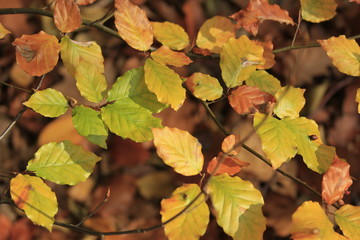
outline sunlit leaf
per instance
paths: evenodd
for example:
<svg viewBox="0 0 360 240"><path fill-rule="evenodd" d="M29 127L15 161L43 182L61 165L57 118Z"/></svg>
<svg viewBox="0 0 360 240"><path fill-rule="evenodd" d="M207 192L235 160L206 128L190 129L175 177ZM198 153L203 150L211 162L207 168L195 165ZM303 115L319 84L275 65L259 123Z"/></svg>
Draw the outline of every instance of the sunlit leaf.
<svg viewBox="0 0 360 240"><path fill-rule="evenodd" d="M358 113L360 113L360 88L357 89L356 97L356 101L358 104Z"/></svg>
<svg viewBox="0 0 360 240"><path fill-rule="evenodd" d="M62 32L68 33L73 31L80 27L80 26L82 22L80 12L80 10L78 6L74 1L75 0L57 0L55 1L54 10L54 21L57 28Z"/></svg>
<svg viewBox="0 0 360 240"><path fill-rule="evenodd" d="M264 64L265 60L263 57L263 47L259 46L256 42L251 40L245 35L242 35L239 39L231 38L224 44L220 53L220 66L222 73L223 80L225 81L227 87L232 88L241 85L243 81L247 79L256 69L260 65Z"/></svg>
<svg viewBox="0 0 360 240"><path fill-rule="evenodd" d="M29 100L23 103L26 106L32 109L42 115L48 117L57 117L65 113L69 107L68 100L64 97L62 93L54 89L48 88L47 89L35 92L36 93L32 94Z"/></svg>
<svg viewBox="0 0 360 240"><path fill-rule="evenodd" d="M263 214L262 212L262 208L263 204L256 204L252 205L240 216L239 221L239 226L236 233L234 234L233 239L236 240L242 240L246 239L257 240L263 240L263 234L266 228L266 219Z"/></svg>
<svg viewBox="0 0 360 240"><path fill-rule="evenodd" d="M204 101L212 101L218 99L222 96L223 92L223 88L222 87L217 79L207 74L199 73L194 73L186 80L186 84L189 89L196 97L201 99Z"/></svg>
<svg viewBox="0 0 360 240"><path fill-rule="evenodd" d="M347 39L343 34L338 37L332 37L326 40L318 40L322 47L330 58L335 66L339 71L352 76L360 76L360 48L357 42L353 39Z"/></svg>
<svg viewBox="0 0 360 240"><path fill-rule="evenodd" d="M260 137L263 151L270 160L272 164L274 169L278 168L283 163L296 155L297 149L296 135L289 129L287 127L285 123L271 116L259 113L256 113L254 119L254 126L256 129L256 131Z"/></svg>
<svg viewBox="0 0 360 240"><path fill-rule="evenodd" d="M54 221L54 217L58 210L58 206L57 201L55 194L51 190L40 178L33 176L18 174L17 176L11 179L10 186L10 193L12 198L14 202L19 208L24 210L26 215L30 220L36 224L45 227L51 232Z"/></svg>
<svg viewBox="0 0 360 240"><path fill-rule="evenodd" d="M248 32L254 35L257 35L259 26L264 20L270 20L277 21L283 23L294 25L293 20L289 16L288 12L282 9L276 4L270 5L267 0L251 0L246 8L239 11L230 16L237 21L237 27L238 29L242 27Z"/></svg>
<svg viewBox="0 0 360 240"><path fill-rule="evenodd" d="M161 120L153 116L150 111L144 108L137 104L129 98L125 98L116 101L101 108L101 115L103 120L110 130L112 132L124 138L129 138L137 142L149 141L153 139L153 135L151 129L155 127L161 127Z"/></svg>
<svg viewBox="0 0 360 240"><path fill-rule="evenodd" d="M241 148L241 145L239 145L241 138L240 140L240 135L236 135L230 134L232 135L229 135L224 139L222 143L221 148L224 153L227 153L231 155L237 155L239 152ZM237 145L239 146L234 146Z"/></svg>
<svg viewBox="0 0 360 240"><path fill-rule="evenodd" d="M107 148L106 142L107 136L108 138L108 133L107 129L100 116L100 112L90 108L83 106L75 106L72 111L72 119L74 126L80 135L85 137L91 142L98 145L103 148Z"/></svg>
<svg viewBox="0 0 360 240"><path fill-rule="evenodd" d="M222 47L230 38L235 37L235 26L228 18L221 16L216 16L212 18L205 21L200 28L196 40L196 45L201 48L210 50L210 52L215 53L220 53Z"/></svg>
<svg viewBox="0 0 360 240"><path fill-rule="evenodd" d="M301 6L301 14L303 19L307 21L317 23L328 20L332 18L336 15L336 9L337 5L335 0L300 0Z"/></svg>
<svg viewBox="0 0 360 240"><path fill-rule="evenodd" d="M152 26L146 15L145 11L136 5L132 4L129 0L115 0L115 9L116 7L115 16L115 25L117 29L119 34L131 47L140 51L147 51L153 43L153 35Z"/></svg>
<svg viewBox="0 0 360 240"><path fill-rule="evenodd" d="M149 58L145 61L144 71L145 69L145 82L151 92L155 93L159 101L165 104L170 104L174 110L178 110L182 105L184 101L186 96L186 92L182 85L182 81L178 74L171 69L166 66L160 64Z"/></svg>
<svg viewBox="0 0 360 240"><path fill-rule="evenodd" d="M289 85L280 89L275 95L276 101L277 99L277 104L275 105L274 112L277 116L281 118L288 117L294 118L299 117L299 113L302 108L304 107L305 103L305 99L303 95L304 95L305 89L297 88L293 87Z"/></svg>
<svg viewBox="0 0 360 240"><path fill-rule="evenodd" d="M260 42L262 41L257 41L257 44L263 47L264 48L263 57L265 59L265 63L261 66L258 67L258 69L268 69L272 68L275 64L276 63L275 59L275 55L273 52L273 43L270 41Z"/></svg>
<svg viewBox="0 0 360 240"><path fill-rule="evenodd" d="M240 224L239 218L253 205L262 204L264 203L261 193L253 186L251 182L242 180L238 177L231 177L225 173L221 175L210 177L206 191L209 193L211 200L216 212L216 218L218 223L223 229L225 233L231 236L235 236L239 228Z"/></svg>
<svg viewBox="0 0 360 240"><path fill-rule="evenodd" d="M93 3L98 0L75 0L78 5L88 5Z"/></svg>
<svg viewBox="0 0 360 240"><path fill-rule="evenodd" d="M155 37L159 42L173 50L180 50L184 49L188 44L189 46L189 37L188 35L182 27L174 23L168 22L151 22L151 24L153 28L153 32Z"/></svg>
<svg viewBox="0 0 360 240"><path fill-rule="evenodd" d="M36 175L56 183L61 184L75 185L76 184L85 181L91 174L96 163L102 159L93 153L85 150L81 147L73 144L69 141L64 141L59 143L53 142L44 145L35 153L35 157L27 163L27 170L35 172Z"/></svg>
<svg viewBox="0 0 360 240"><path fill-rule="evenodd" d="M12 33L7 29L0 23L0 39L4 38L7 34Z"/></svg>
<svg viewBox="0 0 360 240"><path fill-rule="evenodd" d="M318 164L317 170L318 171L314 170L319 173L324 173L330 166L332 162L335 155L335 147L326 145L324 144L320 144L316 152L315 152Z"/></svg>
<svg viewBox="0 0 360 240"><path fill-rule="evenodd" d="M336 222L340 227L345 236L352 240L359 239L360 239L360 206L353 206L348 204L343 206L340 209L335 212L335 220Z"/></svg>
<svg viewBox="0 0 360 240"><path fill-rule="evenodd" d="M17 62L23 70L33 76L40 76L51 71L56 65L58 61L58 54L60 50L60 46L56 37L42 31L38 33L31 35L24 35L20 38L15 39L15 41L11 44L16 47L16 60Z"/></svg>
<svg viewBox="0 0 360 240"><path fill-rule="evenodd" d="M261 91L269 93L274 96L280 89L281 88L280 81L276 78L264 70L257 70L259 71L254 71L245 81L248 86L254 86L260 89Z"/></svg>
<svg viewBox="0 0 360 240"><path fill-rule="evenodd" d="M204 159L203 155L201 151L201 145L198 140L186 131L181 130L176 128L171 128L165 127L161 129L157 128L152 129L154 136L154 145L156 146L158 155L161 157L166 164L174 168L175 171L183 175L188 176L196 175L201 172L203 167Z"/></svg>
<svg viewBox="0 0 360 240"><path fill-rule="evenodd" d="M249 165L249 163L232 156L227 156L225 157L221 152L218 157L215 157L208 163L207 172L212 175L218 175L226 173L231 176L236 174L244 167L250 166Z"/></svg>
<svg viewBox="0 0 360 240"><path fill-rule="evenodd" d="M306 201L296 210L292 217L292 224L291 233L292 239L297 240L327 240L334 239L334 240L338 238L336 233L333 229L333 224L332 224L319 204L320 203L310 201Z"/></svg>
<svg viewBox="0 0 360 240"><path fill-rule="evenodd" d="M265 104L270 104L275 102L274 97L270 94L262 91L256 87L244 85L238 87L234 90L231 93L228 97L229 103L234 110L239 114L246 114L258 112L267 112L263 111Z"/></svg>
<svg viewBox="0 0 360 240"><path fill-rule="evenodd" d="M164 226L165 234L170 240L198 240L200 236L204 234L207 228L209 221L209 217L210 213L203 194L192 204L190 208L178 217L170 222ZM172 194L170 198L161 201L161 207L162 223L166 222L181 211L191 203L201 192L201 190L198 185L194 184L184 184L184 185L176 189Z"/></svg>
<svg viewBox="0 0 360 240"><path fill-rule="evenodd" d="M107 101L113 101L126 98L129 98L142 107L147 109L154 113L161 111L166 105L158 101L155 94L149 91L145 82L144 75L144 71L143 67L139 67L141 68L136 68L129 70L122 76L117 78L116 82L114 83L112 87L109 91Z"/></svg>
<svg viewBox="0 0 360 240"><path fill-rule="evenodd" d="M186 65L187 65L193 62L185 53L181 52L177 52L172 50L166 46L162 46L155 51L151 53L151 57L157 62L163 65L170 65L174 66L179 67Z"/></svg>
<svg viewBox="0 0 360 240"><path fill-rule="evenodd" d="M350 165L345 161L338 158L338 156L335 156L334 160L331 165L323 176L322 183L322 197L325 202L330 205L337 201L341 200L346 192L353 182L350 176L349 169L350 171Z"/></svg>

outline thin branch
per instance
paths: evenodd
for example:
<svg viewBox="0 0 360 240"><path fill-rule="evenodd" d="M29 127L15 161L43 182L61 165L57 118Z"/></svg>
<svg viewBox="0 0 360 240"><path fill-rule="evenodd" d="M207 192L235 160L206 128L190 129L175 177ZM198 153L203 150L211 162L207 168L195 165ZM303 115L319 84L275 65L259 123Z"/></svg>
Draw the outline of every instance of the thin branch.
<svg viewBox="0 0 360 240"><path fill-rule="evenodd" d="M16 89L30 93L32 93L32 91L24 88L13 85L2 81L0 81L0 84L2 84L8 87Z"/></svg>

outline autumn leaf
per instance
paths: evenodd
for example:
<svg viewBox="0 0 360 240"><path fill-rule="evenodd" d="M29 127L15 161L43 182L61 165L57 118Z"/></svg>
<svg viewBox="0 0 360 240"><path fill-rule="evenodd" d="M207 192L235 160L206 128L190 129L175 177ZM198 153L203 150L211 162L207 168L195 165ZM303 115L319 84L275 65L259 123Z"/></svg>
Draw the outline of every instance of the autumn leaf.
<svg viewBox="0 0 360 240"><path fill-rule="evenodd" d="M194 73L189 77L188 77L186 81L186 85L193 94L198 98L204 101L212 101L220 98L223 94L223 89L218 80L215 78L207 74L199 73Z"/></svg>
<svg viewBox="0 0 360 240"><path fill-rule="evenodd" d="M263 234L266 228L266 219L264 215L263 216L262 208L263 204L253 204L240 216L239 221L239 225L237 230L233 237L234 240L242 240L246 239L257 240L263 240Z"/></svg>
<svg viewBox="0 0 360 240"><path fill-rule="evenodd" d="M131 47L140 51L148 51L153 42L153 35L152 26L146 15L145 11L136 5L132 4L129 0L115 0L115 6L116 10L114 16L115 14L115 25L117 29L119 34Z"/></svg>
<svg viewBox="0 0 360 240"><path fill-rule="evenodd" d="M279 117L281 118L288 117L294 118L299 117L300 110L304 107L305 103L305 99L303 95L304 95L305 89L296 88L291 86L287 86L282 88L275 94L275 97L277 102L274 109L274 113Z"/></svg>
<svg viewBox="0 0 360 240"><path fill-rule="evenodd" d="M243 81L247 79L258 67L264 64L265 60L263 57L264 48L260 46L254 41L250 40L246 35L242 35L239 39L231 38L224 44L221 50L220 55L220 67L222 72L222 76L225 83L228 88L232 88L241 85Z"/></svg>
<svg viewBox="0 0 360 240"><path fill-rule="evenodd" d="M250 0L250 1L247 7L232 15L230 17L237 21L237 25L236 26L238 29L242 27L248 32L254 35L257 35L259 26L264 20L270 20L277 21L283 23L294 25L293 20L289 16L288 12L286 10L282 10L277 4L270 5L267 0Z"/></svg>
<svg viewBox="0 0 360 240"><path fill-rule="evenodd" d="M281 86L280 81L272 75L267 72L264 70L257 70L259 71L255 71L244 81L246 81L246 85L251 86L258 87L261 91L269 93L274 96L280 90Z"/></svg>
<svg viewBox="0 0 360 240"><path fill-rule="evenodd" d="M334 161L323 176L322 183L322 197L325 202L330 205L337 201L341 201L344 195L353 182L350 176L349 169L350 171L350 165L346 161L342 160L336 155L335 156Z"/></svg>
<svg viewBox="0 0 360 240"><path fill-rule="evenodd" d="M260 42L262 41L257 41L257 44L263 47L264 50L263 55L264 60L265 58L265 63L261 66L258 67L258 69L268 69L272 68L275 64L276 63L275 59L275 55L273 52L273 43L270 41Z"/></svg>
<svg viewBox="0 0 360 240"><path fill-rule="evenodd" d="M93 3L98 0L76 0L76 3L79 5L88 5Z"/></svg>
<svg viewBox="0 0 360 240"><path fill-rule="evenodd" d="M240 225L240 217L253 205L264 204L263 199L261 193L253 186L251 182L245 181L238 177L231 177L226 174L221 174L223 175L214 176L209 179L208 184L206 191L210 196L212 202L215 209L217 222L223 229L225 233L233 237L234 237L238 230Z"/></svg>
<svg viewBox="0 0 360 240"><path fill-rule="evenodd" d="M338 209L335 213L335 220L346 237L347 236L350 240L360 239L360 206L354 206L347 204Z"/></svg>
<svg viewBox="0 0 360 240"><path fill-rule="evenodd" d="M235 26L228 18L220 16L216 16L212 18L205 21L200 28L196 40L196 45L200 48L204 49L208 49L210 52L219 54L223 45L231 38L235 38Z"/></svg>
<svg viewBox="0 0 360 240"><path fill-rule="evenodd" d="M173 50L182 50L187 46L189 45L189 36L181 26L177 24L169 22L151 22L153 29L153 33L155 37L159 42Z"/></svg>
<svg viewBox="0 0 360 240"><path fill-rule="evenodd" d="M16 47L16 60L17 62L23 70L33 76L40 76L51 71L56 65L58 61L58 54L60 50L60 46L56 37L42 31L38 33L31 35L24 35L20 38L15 39L15 41L11 44Z"/></svg>
<svg viewBox="0 0 360 240"><path fill-rule="evenodd" d="M206 203L203 193L193 204L189 209L175 219L168 223L164 226L165 234L170 240L198 240L206 231L207 226L209 222L209 218L210 212L208 207ZM162 223L166 222L181 211L191 203L201 192L201 190L198 185L194 184L184 184L184 185L176 189L172 194L170 198L161 201L161 207Z"/></svg>
<svg viewBox="0 0 360 240"><path fill-rule="evenodd" d="M145 63L144 69L145 73L145 82L149 90L154 93L157 97L159 101L165 104L170 104L174 110L178 110L182 105L186 97L186 92L182 85L182 81L179 75L171 69L164 65L160 64L149 58L148 58Z"/></svg>
<svg viewBox="0 0 360 240"><path fill-rule="evenodd" d="M162 46L155 51L151 53L151 57L157 62L163 65L171 65L177 67L181 67L185 65L187 65L193 62L185 53L181 52L177 52L172 50L166 46Z"/></svg>
<svg viewBox="0 0 360 240"><path fill-rule="evenodd" d="M310 22L317 23L328 20L332 18L336 15L336 10L337 4L335 0L300 0L301 6L301 14L303 19Z"/></svg>
<svg viewBox="0 0 360 240"><path fill-rule="evenodd" d="M189 133L185 131L175 128L164 127L163 129L155 128L152 131L154 135L154 145L156 146L158 155L161 157L166 164L174 168L175 171L183 175L188 176L196 175L200 173L203 167L204 159L203 155L201 151L201 145L198 140Z"/></svg>
<svg viewBox="0 0 360 240"><path fill-rule="evenodd" d="M250 166L249 165L249 163L232 156L228 156L224 157L224 156L221 152L218 157L214 157L208 164L207 171L210 174L214 175L218 175L226 173L231 176L236 174L244 167Z"/></svg>
<svg viewBox="0 0 360 240"><path fill-rule="evenodd" d="M225 138L222 143L221 148L224 153L227 153L231 155L237 155L239 152L241 148L241 145L235 147L236 143L238 145L240 142L240 135L236 135L232 134L225 137Z"/></svg>
<svg viewBox="0 0 360 240"><path fill-rule="evenodd" d="M320 44L332 61L334 65L339 71L352 76L360 76L360 47L354 39L347 39L343 34L338 37L332 37L326 40L317 40Z"/></svg>
<svg viewBox="0 0 360 240"><path fill-rule="evenodd" d="M6 35L10 33L11 32L7 29L0 23L0 39L3 39Z"/></svg>
<svg viewBox="0 0 360 240"><path fill-rule="evenodd" d="M26 175L19 174L10 180L10 191L11 197L16 205L20 208L24 210L27 217L33 222L38 225L45 227L50 231L52 231L52 227L55 220L54 217L58 210L58 206L56 197L54 192L38 177Z"/></svg>
<svg viewBox="0 0 360 240"><path fill-rule="evenodd" d="M62 32L66 33L71 32L79 28L82 22L80 12L80 10L78 6L74 1L75 0L57 0L55 1L54 12L54 21L57 28Z"/></svg>

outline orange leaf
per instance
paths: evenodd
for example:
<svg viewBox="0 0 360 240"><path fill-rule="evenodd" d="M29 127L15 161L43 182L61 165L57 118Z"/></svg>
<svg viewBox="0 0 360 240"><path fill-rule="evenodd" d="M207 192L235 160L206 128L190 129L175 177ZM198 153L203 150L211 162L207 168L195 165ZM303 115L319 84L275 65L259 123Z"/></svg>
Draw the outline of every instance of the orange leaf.
<svg viewBox="0 0 360 240"><path fill-rule="evenodd" d="M262 91L256 87L243 85L243 86L238 87L233 91L231 93L228 97L229 103L235 111L239 114L243 114L254 113L258 111L260 112L264 112L264 106L266 107L267 104L275 102L275 98L270 94Z"/></svg>
<svg viewBox="0 0 360 240"><path fill-rule="evenodd" d="M238 154L240 149L241 149L241 146L239 146L234 149L233 149L234 145L239 143L240 141L240 135L234 135L232 134L228 136L223 140L222 145L221 147L223 152L225 153L229 152L230 155L236 155ZM228 151L232 150L231 152Z"/></svg>
<svg viewBox="0 0 360 240"><path fill-rule="evenodd" d="M260 69L268 69L274 66L275 64L275 56L272 51L273 51L273 44L271 41L261 42L260 41L255 43L259 44L258 45L262 46L264 50L263 55L263 59L264 57L265 61L264 65L261 65L257 68Z"/></svg>
<svg viewBox="0 0 360 240"><path fill-rule="evenodd" d="M207 168L207 172L210 174L214 175L218 175L226 173L232 176L233 175L237 174L241 169L241 168L249 166L249 163L241 160L235 157L229 156L228 156L223 159L223 154L219 153L218 157L214 157L209 163Z"/></svg>
<svg viewBox="0 0 360 240"><path fill-rule="evenodd" d="M74 1L75 0L56 0L54 10L54 21L57 28L62 32L68 33L73 31L80 27L80 26L82 22L80 12L80 10L78 6Z"/></svg>
<svg viewBox="0 0 360 240"><path fill-rule="evenodd" d="M145 11L140 8L136 5L132 4L129 0L115 0L115 5L116 9L115 14L115 24L119 34L132 48L142 51L147 51L153 43L153 37L152 26L146 15Z"/></svg>
<svg viewBox="0 0 360 240"><path fill-rule="evenodd" d="M56 37L42 31L37 34L29 35L24 35L20 38L15 39L15 41L11 44L16 47L16 58L17 62L23 70L33 76L40 76L50 71L54 68L58 61L58 54L60 50L60 46Z"/></svg>
<svg viewBox="0 0 360 240"><path fill-rule="evenodd" d="M322 185L322 198L327 204L331 204L343 198L344 193L346 193L348 188L352 185L352 180L349 174L350 165L345 161L341 160L336 154L334 160L332 164L323 176Z"/></svg>
<svg viewBox="0 0 360 240"><path fill-rule="evenodd" d="M76 0L76 3L79 5L88 5L93 3L97 0Z"/></svg>
<svg viewBox="0 0 360 240"><path fill-rule="evenodd" d="M256 36L258 32L259 24L266 20L270 20L277 21L283 23L294 25L293 20L289 16L287 11L281 9L278 5L274 4L275 5L270 5L267 0L251 0L246 8L239 11L230 16L232 18L236 20L238 29L242 27L248 32Z"/></svg>
<svg viewBox="0 0 360 240"><path fill-rule="evenodd" d="M151 57L157 62L164 65L170 65L174 66L179 67L186 65L187 65L193 62L185 53L181 52L177 52L170 49L169 47L165 46L161 46L160 48L155 51L151 53Z"/></svg>

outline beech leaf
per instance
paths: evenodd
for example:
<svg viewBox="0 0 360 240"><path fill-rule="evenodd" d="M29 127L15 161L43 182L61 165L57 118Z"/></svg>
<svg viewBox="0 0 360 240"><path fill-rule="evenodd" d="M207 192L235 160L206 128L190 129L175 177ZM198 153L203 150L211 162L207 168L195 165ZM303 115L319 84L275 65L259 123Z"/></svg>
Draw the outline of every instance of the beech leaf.
<svg viewBox="0 0 360 240"><path fill-rule="evenodd" d="M42 226L46 228L50 231L52 231L52 227L55 220L54 217L58 210L58 206L56 197L54 192L38 177L26 175L19 174L10 180L10 193L13 200L17 207L24 210L25 214L32 222L38 225Z"/></svg>
<svg viewBox="0 0 360 240"><path fill-rule="evenodd" d="M241 148L241 145L236 147L235 146L235 145L240 143L240 135L236 135L230 134L232 135L229 135L224 139L222 143L221 148L224 153L227 153L231 155L237 155L239 152Z"/></svg>
<svg viewBox="0 0 360 240"><path fill-rule="evenodd" d="M266 105L268 105L275 102L275 98L271 94L264 92L262 92L259 88L251 86L244 85L238 87L234 90L231 93L228 97L229 103L234 110L239 114L246 114L258 112L266 112Z"/></svg>
<svg viewBox="0 0 360 240"><path fill-rule="evenodd" d="M38 33L31 35L23 35L19 38L15 39L15 41L11 44L16 47L16 61L24 71L33 76L40 76L51 71L56 65L58 61L58 54L60 50L60 46L56 37L42 31Z"/></svg>
<svg viewBox="0 0 360 240"><path fill-rule="evenodd" d="M288 117L294 118L299 117L299 113L302 108L304 107L305 103L304 93L305 91L304 89L296 88L289 85L280 89L275 95L275 96L277 103L274 108L274 112L277 116L281 118Z"/></svg>
<svg viewBox="0 0 360 240"><path fill-rule="evenodd" d="M274 96L280 90L281 86L280 81L272 75L267 72L264 70L257 70L259 71L255 71L244 81L246 81L246 85L251 86L258 87L261 91L269 93Z"/></svg>
<svg viewBox="0 0 360 240"><path fill-rule="evenodd" d="M236 240L242 240L246 239L257 240L263 240L263 234L266 228L266 219L263 214L262 212L262 208L263 204L253 204L240 216L239 221L239 225L236 233L234 234L233 239Z"/></svg>
<svg viewBox="0 0 360 240"><path fill-rule="evenodd" d="M265 59L265 63L261 66L258 67L258 69L268 69L272 68L275 64L276 63L275 59L275 55L273 52L273 43L270 41L260 42L262 41L257 41L257 44L263 47L264 48L263 57Z"/></svg>
<svg viewBox="0 0 360 240"><path fill-rule="evenodd" d="M282 9L276 4L270 5L267 0L251 0L246 8L239 11L230 16L230 17L234 19L237 23L236 27L239 29L242 27L248 32L254 35L257 35L259 26L264 20L270 20L277 21L283 23L294 25L293 20L289 16L288 12Z"/></svg>
<svg viewBox="0 0 360 240"><path fill-rule="evenodd" d="M177 24L169 22L151 22L153 28L153 32L155 37L159 42L173 50L181 50L185 48L185 47L189 45L189 36L181 26Z"/></svg>
<svg viewBox="0 0 360 240"><path fill-rule="evenodd" d="M128 0L115 0L115 9L116 7L115 16L115 25L117 29L119 34L131 47L140 51L148 51L153 42L153 35L152 26L146 15L145 11L136 5L135 5Z"/></svg>
<svg viewBox="0 0 360 240"><path fill-rule="evenodd" d="M334 65L339 71L348 75L355 76L360 76L360 48L357 42L353 39L347 39L343 34L338 37L332 37L326 40L317 40L320 44L332 61Z"/></svg>
<svg viewBox="0 0 360 240"><path fill-rule="evenodd" d="M217 176L212 176L209 180L206 190L209 194L212 202L215 209L217 222L223 229L225 233L233 237L239 231L240 221L240 217L253 205L263 204L264 202L261 193L249 181L245 181L236 176L232 177L226 174L222 174Z"/></svg>
<svg viewBox="0 0 360 240"><path fill-rule="evenodd" d="M154 135L154 144L157 149L158 155L162 158L165 163L173 168L177 172L185 176L190 176L199 174L202 170L204 161L204 157L201 151L201 145L198 140L189 133L185 131L175 128L164 127L163 129L155 128L152 130Z"/></svg>
<svg viewBox="0 0 360 240"><path fill-rule="evenodd" d="M350 171L350 165L345 161L338 158L338 156L335 156L334 160L331 165L323 176L322 183L322 197L325 202L330 205L337 201L342 200L344 193L346 193L348 189L352 184L353 182L350 176L349 169Z"/></svg>
<svg viewBox="0 0 360 240"><path fill-rule="evenodd" d="M347 204L338 209L335 213L335 220L344 234L346 236L350 239L354 240L356 239L360 239L360 206L354 206Z"/></svg>
<svg viewBox="0 0 360 240"><path fill-rule="evenodd" d="M235 38L235 26L228 18L221 16L215 16L210 19L206 20L201 26L196 39L196 45L200 48L204 49L208 49L210 52L219 54L223 45L231 38Z"/></svg>
<svg viewBox="0 0 360 240"><path fill-rule="evenodd" d="M204 101L212 101L220 98L223 94L223 89L218 80L215 78L207 74L199 73L194 73L189 77L187 78L186 82L185 82L190 91L194 94L194 96Z"/></svg>
<svg viewBox="0 0 360 240"><path fill-rule="evenodd" d="M68 100L64 97L62 93L54 89L48 88L47 89L35 92L36 93L32 94L28 101L24 102L23 104L28 107L40 114L47 117L53 117L51 118L57 117L65 113L67 110L69 106L68 104Z"/></svg>
<svg viewBox="0 0 360 240"><path fill-rule="evenodd" d="M3 39L7 34L12 33L7 29L0 23L0 39Z"/></svg>
<svg viewBox="0 0 360 240"><path fill-rule="evenodd" d="M93 3L98 0L76 0L76 3L79 5L88 5Z"/></svg>
<svg viewBox="0 0 360 240"><path fill-rule="evenodd" d="M328 20L332 18L336 15L336 10L337 4L335 0L300 0L301 6L301 14L303 19L310 22L317 23Z"/></svg>
<svg viewBox="0 0 360 240"><path fill-rule="evenodd" d="M42 146L35 154L35 158L29 161L26 170L35 172L36 175L56 183L61 184L75 185L77 183L85 181L91 174L96 163L101 160L101 158L77 145L72 144L71 142L67 140L59 143L51 142Z"/></svg>
<svg viewBox="0 0 360 240"><path fill-rule="evenodd" d="M57 28L62 32L66 33L71 32L79 28L82 22L80 12L80 10L78 6L74 1L75 0L57 0L55 1L54 12L54 21Z"/></svg>
<svg viewBox="0 0 360 240"><path fill-rule="evenodd" d="M170 222L164 226L165 234L170 240L198 240L206 231L209 220L210 211L206 203L203 193L193 204L190 208L178 217ZM171 197L167 199L163 199L161 202L161 207L162 223L164 223L177 214L190 204L201 191L200 187L195 184L185 184L178 188L172 193Z"/></svg>
<svg viewBox="0 0 360 240"><path fill-rule="evenodd" d="M162 46L155 51L151 53L151 57L157 62L163 65L171 65L177 67L181 67L185 65L187 65L193 62L185 53L181 52L177 52L172 50L166 46Z"/></svg>
<svg viewBox="0 0 360 240"><path fill-rule="evenodd" d="M225 173L231 176L236 174L244 167L250 166L249 165L249 163L232 156L226 156L225 158L221 152L218 157L214 157L208 164L207 171L209 174L216 175L224 174Z"/></svg>

